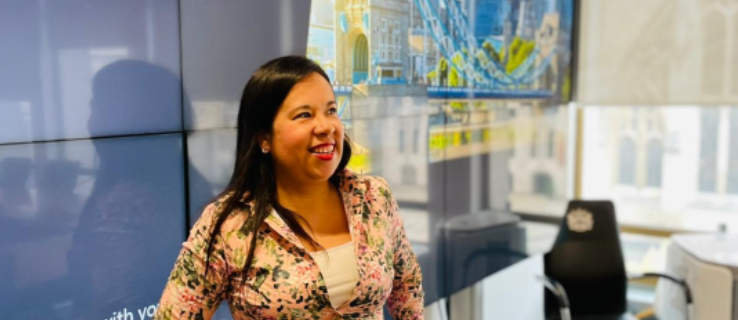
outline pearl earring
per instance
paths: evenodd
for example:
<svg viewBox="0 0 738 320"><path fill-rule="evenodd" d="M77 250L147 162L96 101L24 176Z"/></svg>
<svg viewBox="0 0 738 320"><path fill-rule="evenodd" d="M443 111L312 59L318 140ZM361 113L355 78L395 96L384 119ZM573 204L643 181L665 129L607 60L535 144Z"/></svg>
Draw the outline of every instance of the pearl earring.
<svg viewBox="0 0 738 320"><path fill-rule="evenodd" d="M267 147L263 147L262 149L262 153L263 153L265 154L269 152L267 151L269 151Z"/></svg>

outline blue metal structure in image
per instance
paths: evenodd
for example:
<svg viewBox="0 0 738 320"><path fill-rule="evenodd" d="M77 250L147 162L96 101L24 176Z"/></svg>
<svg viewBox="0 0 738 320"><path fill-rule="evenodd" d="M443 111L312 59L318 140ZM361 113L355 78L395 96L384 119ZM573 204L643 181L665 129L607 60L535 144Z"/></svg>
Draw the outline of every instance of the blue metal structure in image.
<svg viewBox="0 0 738 320"><path fill-rule="evenodd" d="M536 47L520 65L508 74L500 63L496 61L483 49L479 47L479 42L472 32L468 19L457 1L452 1L441 0L441 7L445 7L445 13L448 17L450 29L442 22L441 16L434 8L429 0L414 0L421 15L426 25L431 31L432 36L440 51L452 67L459 71L461 77L475 87L496 88L509 88L532 83L538 79L546 70L557 52L553 49L535 66L535 61L539 58L540 50ZM456 61L455 57L461 57L461 62Z"/></svg>

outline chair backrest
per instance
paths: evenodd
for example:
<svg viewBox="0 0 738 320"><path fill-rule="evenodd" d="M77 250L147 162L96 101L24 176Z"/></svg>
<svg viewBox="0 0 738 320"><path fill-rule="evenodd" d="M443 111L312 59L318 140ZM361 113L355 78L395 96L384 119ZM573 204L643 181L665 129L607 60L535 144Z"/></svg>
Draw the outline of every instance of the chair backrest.
<svg viewBox="0 0 738 320"><path fill-rule="evenodd" d="M572 316L618 314L626 311L626 297L627 281L619 234L619 228L616 220L614 206L611 201L581 201L575 200L569 202L568 208L560 227L558 235L552 249L544 257L545 274L562 284L568 294ZM545 300L547 316L558 313L556 299L547 291Z"/></svg>

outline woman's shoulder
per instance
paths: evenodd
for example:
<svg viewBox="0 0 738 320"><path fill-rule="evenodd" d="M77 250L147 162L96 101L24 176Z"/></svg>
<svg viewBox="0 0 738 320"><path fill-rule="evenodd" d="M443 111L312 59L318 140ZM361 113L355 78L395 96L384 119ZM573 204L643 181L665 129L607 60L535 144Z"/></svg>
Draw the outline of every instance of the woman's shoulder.
<svg viewBox="0 0 738 320"><path fill-rule="evenodd" d="M202 214L197 220L191 230L188 240L193 248L206 248L212 244L213 248L213 252L219 254L229 266L233 266L235 271L244 264L238 259L247 249L249 241L253 233L246 234L243 227L246 223L251 211L249 207L241 203L241 207L234 209L226 209L226 197L221 197L209 203L202 211ZM218 224L221 219L222 223Z"/></svg>
<svg viewBox="0 0 738 320"><path fill-rule="evenodd" d="M383 177L374 175L350 173L347 177L348 185L345 190L351 194L354 200L352 202L357 205L361 202L361 206L367 205L372 210L378 210L390 214L396 210L395 201L387 181Z"/></svg>
<svg viewBox="0 0 738 320"><path fill-rule="evenodd" d="M374 192L389 193L389 184L383 177L374 175L356 173L348 169L345 169L342 178L344 187L346 187L350 190L359 190L362 192Z"/></svg>
<svg viewBox="0 0 738 320"><path fill-rule="evenodd" d="M192 229L191 234L195 233L199 233L208 238L213 234L222 238L222 240L227 240L234 233L241 230L249 215L250 211L250 204L240 203L241 207L230 209L225 208L229 196L221 196L205 206L200 217L197 220ZM218 222L222 218L222 223L218 227ZM213 232L217 226L219 232ZM227 210L230 212L225 212Z"/></svg>

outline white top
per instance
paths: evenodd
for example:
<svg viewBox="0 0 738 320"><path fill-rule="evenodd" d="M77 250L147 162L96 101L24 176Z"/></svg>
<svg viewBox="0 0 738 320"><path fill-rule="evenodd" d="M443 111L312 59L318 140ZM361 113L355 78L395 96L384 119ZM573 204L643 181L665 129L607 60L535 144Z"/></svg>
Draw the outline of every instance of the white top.
<svg viewBox="0 0 738 320"><path fill-rule="evenodd" d="M334 308L337 308L350 299L359 279L358 270L354 251L353 240L347 243L336 247L327 249L326 252L319 251L310 253L318 265L320 269L326 284L330 300Z"/></svg>

